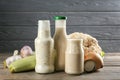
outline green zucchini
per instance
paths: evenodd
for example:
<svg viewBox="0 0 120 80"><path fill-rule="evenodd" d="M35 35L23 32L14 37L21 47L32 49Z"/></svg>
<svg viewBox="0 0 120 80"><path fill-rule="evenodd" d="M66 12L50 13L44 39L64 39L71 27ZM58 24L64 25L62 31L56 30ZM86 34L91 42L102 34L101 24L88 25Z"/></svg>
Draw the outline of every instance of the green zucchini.
<svg viewBox="0 0 120 80"><path fill-rule="evenodd" d="M28 71L36 69L35 68L36 62L35 55L31 55L31 56L26 57L16 61L10 64L11 65L7 68L9 69L11 73L16 72Z"/></svg>

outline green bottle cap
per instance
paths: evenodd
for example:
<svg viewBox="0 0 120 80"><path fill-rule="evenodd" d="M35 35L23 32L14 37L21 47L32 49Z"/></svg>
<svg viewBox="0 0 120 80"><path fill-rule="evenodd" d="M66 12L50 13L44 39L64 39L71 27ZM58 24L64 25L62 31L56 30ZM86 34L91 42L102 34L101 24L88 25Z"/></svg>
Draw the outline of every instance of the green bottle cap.
<svg viewBox="0 0 120 80"><path fill-rule="evenodd" d="M67 17L63 16L55 16L54 19L57 20L63 20L67 19Z"/></svg>

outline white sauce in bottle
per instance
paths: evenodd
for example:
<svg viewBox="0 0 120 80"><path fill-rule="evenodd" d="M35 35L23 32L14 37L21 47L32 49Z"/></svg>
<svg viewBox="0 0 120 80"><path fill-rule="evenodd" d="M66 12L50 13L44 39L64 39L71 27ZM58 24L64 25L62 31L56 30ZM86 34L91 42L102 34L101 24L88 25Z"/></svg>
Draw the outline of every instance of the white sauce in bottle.
<svg viewBox="0 0 120 80"><path fill-rule="evenodd" d="M55 67L56 71L59 71L64 70L65 66L65 55L66 43L67 39L66 30L66 17L62 16L64 17L59 16L55 17L59 19L55 20L55 28L54 41L54 47L57 53L57 59L56 57Z"/></svg>
<svg viewBox="0 0 120 80"><path fill-rule="evenodd" d="M35 40L35 46L36 60L36 64L35 69L36 73L49 73L54 72L54 61L53 60L55 59L52 59L54 55L53 54L54 44L53 40L50 35L50 24L49 20L39 20L38 25L39 26L38 29L38 35L36 39Z"/></svg>
<svg viewBox="0 0 120 80"><path fill-rule="evenodd" d="M82 40L78 39L67 39L67 47L65 55L65 72L69 74L79 74L84 72L84 56L83 45L82 47L83 40L81 39Z"/></svg>

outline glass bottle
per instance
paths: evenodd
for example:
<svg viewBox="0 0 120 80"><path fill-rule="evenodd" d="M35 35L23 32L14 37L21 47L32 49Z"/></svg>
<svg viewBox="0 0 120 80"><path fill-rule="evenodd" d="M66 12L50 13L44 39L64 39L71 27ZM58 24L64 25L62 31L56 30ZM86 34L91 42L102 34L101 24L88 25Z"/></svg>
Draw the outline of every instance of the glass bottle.
<svg viewBox="0 0 120 80"><path fill-rule="evenodd" d="M38 35L36 39L35 40L35 48L36 60L36 64L35 69L36 73L49 73L54 72L54 63L51 58L52 58L53 54L54 44L52 37L51 39L50 28L50 21L48 20L39 20L38 23Z"/></svg>
<svg viewBox="0 0 120 80"><path fill-rule="evenodd" d="M57 55L56 62L55 63L55 67L56 71L59 71L64 70L65 64L65 57L66 43L67 38L66 31L66 20L67 18L63 16L56 16L55 19L55 27L54 42L54 47L56 51Z"/></svg>

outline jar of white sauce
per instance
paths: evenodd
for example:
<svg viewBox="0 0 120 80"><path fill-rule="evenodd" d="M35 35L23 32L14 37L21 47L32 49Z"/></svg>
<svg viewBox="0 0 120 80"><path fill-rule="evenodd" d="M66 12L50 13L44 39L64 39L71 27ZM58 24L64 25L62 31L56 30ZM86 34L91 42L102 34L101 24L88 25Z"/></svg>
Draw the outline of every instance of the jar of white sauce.
<svg viewBox="0 0 120 80"><path fill-rule="evenodd" d="M69 74L80 74L84 72L84 55L83 44L83 40L81 39L67 39L67 48L65 54L65 72Z"/></svg>

